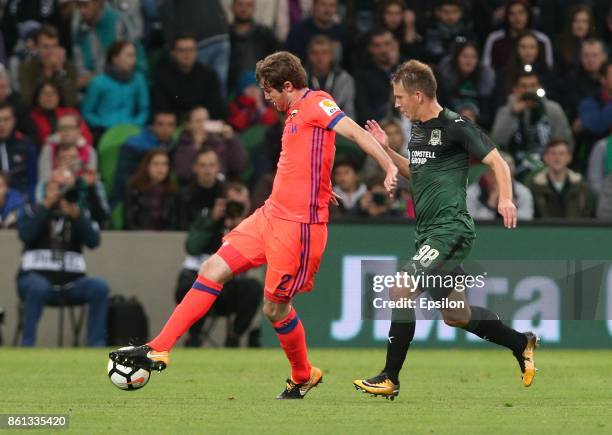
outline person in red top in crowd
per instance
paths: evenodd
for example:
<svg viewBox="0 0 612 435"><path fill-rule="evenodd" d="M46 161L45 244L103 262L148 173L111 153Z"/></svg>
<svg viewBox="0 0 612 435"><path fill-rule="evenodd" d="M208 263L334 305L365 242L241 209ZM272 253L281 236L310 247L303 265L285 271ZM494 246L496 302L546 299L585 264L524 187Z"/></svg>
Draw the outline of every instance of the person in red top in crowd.
<svg viewBox="0 0 612 435"><path fill-rule="evenodd" d="M46 141L40 151L38 167L38 179L46 180L51 174L52 170L56 169L58 164L57 157L59 149L65 147L76 146L79 158L79 167L75 172L75 176L82 176L87 169L97 171L97 155L95 150L92 146L83 136L79 126L81 120L78 114L65 114L58 117L57 124L57 133L48 136Z"/></svg>
<svg viewBox="0 0 612 435"><path fill-rule="evenodd" d="M161 370L167 366L169 351L192 324L208 312L223 288L223 284L234 276L252 268L267 264L263 311L272 324L291 367L291 376L278 399L301 399L322 380L322 372L308 361L304 327L291 304L292 298L298 293L311 291L327 239L327 225L330 202L337 203L333 195L330 175L334 160L336 132L355 142L367 153L373 156L385 170L385 187L390 194L396 186L398 170L374 138L343 113L328 93L307 89L306 72L296 56L287 52L277 52L258 62L256 68L256 76L267 100L287 115L281 142L282 148L271 195L263 205L224 237L222 247L204 262L192 287L175 310L159 335L145 345L126 347L110 353L110 358L123 365Z"/></svg>
<svg viewBox="0 0 612 435"><path fill-rule="evenodd" d="M279 119L278 115L272 106L265 101L261 90L258 85L254 72L245 72L242 76L239 83L239 95L229 104L228 113L228 121L231 126L238 131L243 131L254 125L262 125L271 126L277 123Z"/></svg>
<svg viewBox="0 0 612 435"><path fill-rule="evenodd" d="M30 116L33 121L37 131L36 139L39 147L46 143L47 137L56 131L59 118L66 114L75 115L79 118L79 125L82 136L84 137L88 144L92 144L93 140L92 135L88 127L76 109L69 107L63 107L61 104L60 91L56 84L50 81L43 81L37 87L34 93L33 102L33 107Z"/></svg>

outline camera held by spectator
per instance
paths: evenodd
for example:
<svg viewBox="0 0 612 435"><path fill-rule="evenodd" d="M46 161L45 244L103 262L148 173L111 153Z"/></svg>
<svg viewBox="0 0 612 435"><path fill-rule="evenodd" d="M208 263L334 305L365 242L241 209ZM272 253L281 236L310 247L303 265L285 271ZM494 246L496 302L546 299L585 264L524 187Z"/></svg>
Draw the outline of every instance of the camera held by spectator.
<svg viewBox="0 0 612 435"><path fill-rule="evenodd" d="M368 180L366 184L368 189L362 197L359 203L360 213L362 215L373 217L394 216L398 215L398 205L394 198L391 197L384 186L384 177L377 175Z"/></svg>

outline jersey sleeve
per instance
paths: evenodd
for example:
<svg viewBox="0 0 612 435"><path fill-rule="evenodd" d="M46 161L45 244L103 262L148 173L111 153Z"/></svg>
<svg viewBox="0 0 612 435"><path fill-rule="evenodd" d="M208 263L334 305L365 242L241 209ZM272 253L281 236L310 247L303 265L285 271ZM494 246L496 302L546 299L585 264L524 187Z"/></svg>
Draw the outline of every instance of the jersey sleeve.
<svg viewBox="0 0 612 435"><path fill-rule="evenodd" d="M343 111L339 108L337 104L330 96L322 95L318 95L311 98L311 103L308 108L308 122L317 127L328 129L332 129L342 118L346 116Z"/></svg>
<svg viewBox="0 0 612 435"><path fill-rule="evenodd" d="M463 147L469 153L477 158L481 161L496 147L492 140L477 126L473 123L459 118L453 125L452 133L459 146Z"/></svg>

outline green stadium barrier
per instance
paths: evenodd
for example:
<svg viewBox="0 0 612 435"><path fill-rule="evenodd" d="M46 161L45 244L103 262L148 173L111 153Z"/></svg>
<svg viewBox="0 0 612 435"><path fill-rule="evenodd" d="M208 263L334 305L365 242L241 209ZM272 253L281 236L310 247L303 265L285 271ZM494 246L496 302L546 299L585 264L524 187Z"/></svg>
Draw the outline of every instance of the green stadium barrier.
<svg viewBox="0 0 612 435"><path fill-rule="evenodd" d="M140 126L126 124L116 126L106 131L100 139L98 144L99 166L100 174L104 184L108 196L112 190L119 151L122 144L130 137L140 132Z"/></svg>
<svg viewBox="0 0 612 435"><path fill-rule="evenodd" d="M517 329L529 326L541 331L544 344L548 347L612 348L612 319L612 309L612 226L575 226L547 224L543 225L521 225L513 230L504 229L500 224L478 224L476 240L468 260L499 260L500 269L496 273L509 283L505 296L513 299L517 313L538 298L522 300L517 291L518 285L513 278L513 259L523 263L533 262L535 268L540 260L565 260L572 263L578 260L599 260L607 269L603 271L603 293L600 304L608 312L597 317L601 320L554 320L568 317L560 315L547 323L540 322L537 311L532 319L514 315L510 320ZM414 224L389 221L383 224L339 223L330 224L327 248L311 293L300 295L293 301L307 330L309 345L325 347L378 347L384 349L389 322L362 320L360 296L349 296L348 288L356 277L360 280L360 260L369 257L382 257L398 260L397 264L401 265L414 254ZM465 331L445 326L442 321L418 321L415 340L419 347L455 347L492 346L480 340L474 342ZM273 330L264 321L264 345L277 346L277 340ZM567 291L560 289L560 306L569 304ZM537 277L540 273L537 269L532 273ZM594 290L585 287L584 291Z"/></svg>

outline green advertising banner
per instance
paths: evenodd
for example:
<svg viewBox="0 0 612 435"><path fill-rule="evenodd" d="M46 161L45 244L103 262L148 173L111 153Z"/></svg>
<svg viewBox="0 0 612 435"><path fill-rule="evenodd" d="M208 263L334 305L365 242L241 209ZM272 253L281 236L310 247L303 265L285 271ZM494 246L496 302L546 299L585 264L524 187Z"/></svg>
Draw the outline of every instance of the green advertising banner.
<svg viewBox="0 0 612 435"><path fill-rule="evenodd" d="M465 268L467 272L476 269L486 276L484 288L465 291L472 304L486 306L496 311L505 322L522 331L533 330L547 347L612 348L612 226L522 225L518 229L508 230L499 225L477 224L477 237ZM315 347L381 347L387 339L389 323L388 317L372 315L372 273L364 273L362 266L374 261L382 274L393 275L414 253L414 226L410 223L389 221L382 223L334 223L329 226L329 238L324 258L311 293L299 295L294 302L307 331L309 345ZM438 317L434 318L427 312L424 319L419 312L415 337L420 347L442 347L485 346L484 341L462 330L449 327ZM263 339L266 345L276 345L277 341L273 330L266 326Z"/></svg>

